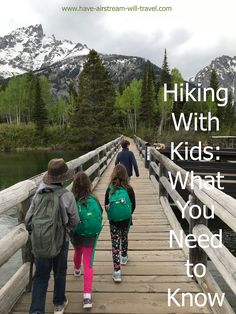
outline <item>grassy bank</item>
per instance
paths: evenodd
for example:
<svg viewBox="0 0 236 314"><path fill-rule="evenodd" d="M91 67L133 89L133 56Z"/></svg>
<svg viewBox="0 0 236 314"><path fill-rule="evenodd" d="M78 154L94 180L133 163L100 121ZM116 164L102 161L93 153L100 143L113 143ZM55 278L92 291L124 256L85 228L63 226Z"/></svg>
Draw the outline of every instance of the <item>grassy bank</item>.
<svg viewBox="0 0 236 314"><path fill-rule="evenodd" d="M105 143L110 141L119 136L119 132L101 134L101 135L92 139L85 135L81 136L79 130L75 128L62 127L57 125L49 126L44 129L43 133L39 134L36 129L34 124L22 124L18 125L12 124L0 124L0 151L28 150L34 150L38 149L43 150L78 150L84 152L91 150Z"/></svg>
<svg viewBox="0 0 236 314"><path fill-rule="evenodd" d="M34 124L24 124L18 125L0 124L0 150L3 151L19 150L34 149L67 149L69 145L68 140L68 135L67 131L63 128L58 126L49 126L44 130L43 134L39 134L35 128Z"/></svg>

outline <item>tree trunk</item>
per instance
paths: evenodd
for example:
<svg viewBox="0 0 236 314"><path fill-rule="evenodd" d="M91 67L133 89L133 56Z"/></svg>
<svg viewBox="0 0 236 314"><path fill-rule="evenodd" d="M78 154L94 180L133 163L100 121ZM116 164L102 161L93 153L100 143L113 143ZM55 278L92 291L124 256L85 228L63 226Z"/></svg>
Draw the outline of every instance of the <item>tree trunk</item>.
<svg viewBox="0 0 236 314"><path fill-rule="evenodd" d="M161 118L160 124L158 129L158 133L161 135L163 127L164 121L163 115Z"/></svg>

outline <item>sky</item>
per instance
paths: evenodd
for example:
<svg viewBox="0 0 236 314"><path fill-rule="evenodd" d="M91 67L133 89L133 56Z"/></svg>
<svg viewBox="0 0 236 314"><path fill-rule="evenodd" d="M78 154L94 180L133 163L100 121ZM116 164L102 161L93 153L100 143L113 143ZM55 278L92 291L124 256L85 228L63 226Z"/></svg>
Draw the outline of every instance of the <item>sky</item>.
<svg viewBox="0 0 236 314"><path fill-rule="evenodd" d="M54 34L57 39L67 39L85 44L101 53L112 53L144 57L159 66L162 65L164 49L167 49L170 68L178 67L185 79L195 76L197 72L210 63L215 58L224 55L228 55L232 57L236 55L236 38L234 25L236 8L236 0L230 0L225 1L219 0L51 0L8 0L2 2L0 6L0 36L4 36L17 28L37 24L42 24L45 34L49 36ZM172 11L164 12L92 12L88 13L82 12L64 12L60 9L63 6L108 6L166 6L172 7Z"/></svg>

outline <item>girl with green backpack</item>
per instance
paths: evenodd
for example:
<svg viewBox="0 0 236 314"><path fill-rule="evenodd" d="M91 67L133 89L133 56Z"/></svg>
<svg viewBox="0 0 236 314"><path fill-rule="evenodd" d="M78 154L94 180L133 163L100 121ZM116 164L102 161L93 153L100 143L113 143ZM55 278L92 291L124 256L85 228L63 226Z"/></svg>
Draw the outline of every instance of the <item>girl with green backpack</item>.
<svg viewBox="0 0 236 314"><path fill-rule="evenodd" d="M91 182L88 176L83 172L78 172L75 177L73 182L72 191L75 197L77 206L78 213L80 218L80 222L77 226L73 236L72 243L74 247L74 276L79 277L81 274L81 267L82 257L83 255L84 278L83 308L92 308L92 299L93 263L93 259L97 240L102 228L102 208L96 197L92 194L91 187Z"/></svg>
<svg viewBox="0 0 236 314"><path fill-rule="evenodd" d="M121 282L121 269L120 264L125 265L128 261L128 234L130 226L132 223L132 215L135 209L135 194L132 187L129 184L129 178L126 169L123 165L117 164L112 173L109 186L108 186L105 197L105 205L108 218L110 225L110 229L112 244L112 250L114 270L112 277L115 282ZM119 251L121 246L121 252Z"/></svg>

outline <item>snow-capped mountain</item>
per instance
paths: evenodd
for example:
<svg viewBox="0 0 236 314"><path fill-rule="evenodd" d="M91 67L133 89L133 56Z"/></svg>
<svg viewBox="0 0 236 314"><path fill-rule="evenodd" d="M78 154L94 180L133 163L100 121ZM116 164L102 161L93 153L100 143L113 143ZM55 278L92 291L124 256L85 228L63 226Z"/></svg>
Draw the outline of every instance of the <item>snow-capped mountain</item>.
<svg viewBox="0 0 236 314"><path fill-rule="evenodd" d="M212 63L199 71L193 81L194 85L195 84L201 83L202 87L209 87L210 81L210 77L212 69L215 69L217 73L218 82L220 87L228 88L234 95L235 102L236 100L236 94L234 90L236 86L236 57L223 56L219 57L218 57L211 62Z"/></svg>
<svg viewBox="0 0 236 314"><path fill-rule="evenodd" d="M0 81L11 77L14 75L20 75L32 70L37 75L43 74L49 79L52 84L54 94L66 94L69 82L73 82L77 86L78 77L82 70L86 57L90 50L87 46L79 43L76 44L67 40L57 40L54 35L47 37L44 32L41 24L24 28L20 28L5 36L0 38ZM142 78L145 61L145 58L117 55L100 55L115 84L118 84L121 78L127 83L134 78ZM160 68L153 64L156 77L160 75Z"/></svg>
<svg viewBox="0 0 236 314"><path fill-rule="evenodd" d="M33 26L30 26L26 28L22 27L3 37L0 37L0 78L7 78L16 75L22 74L31 70L37 70L45 66L49 66L58 61L61 61L67 58L76 56L87 55L89 51L88 47L79 43L77 44L67 40L60 41L56 39L54 35L47 37L43 31L42 25L37 25Z"/></svg>

